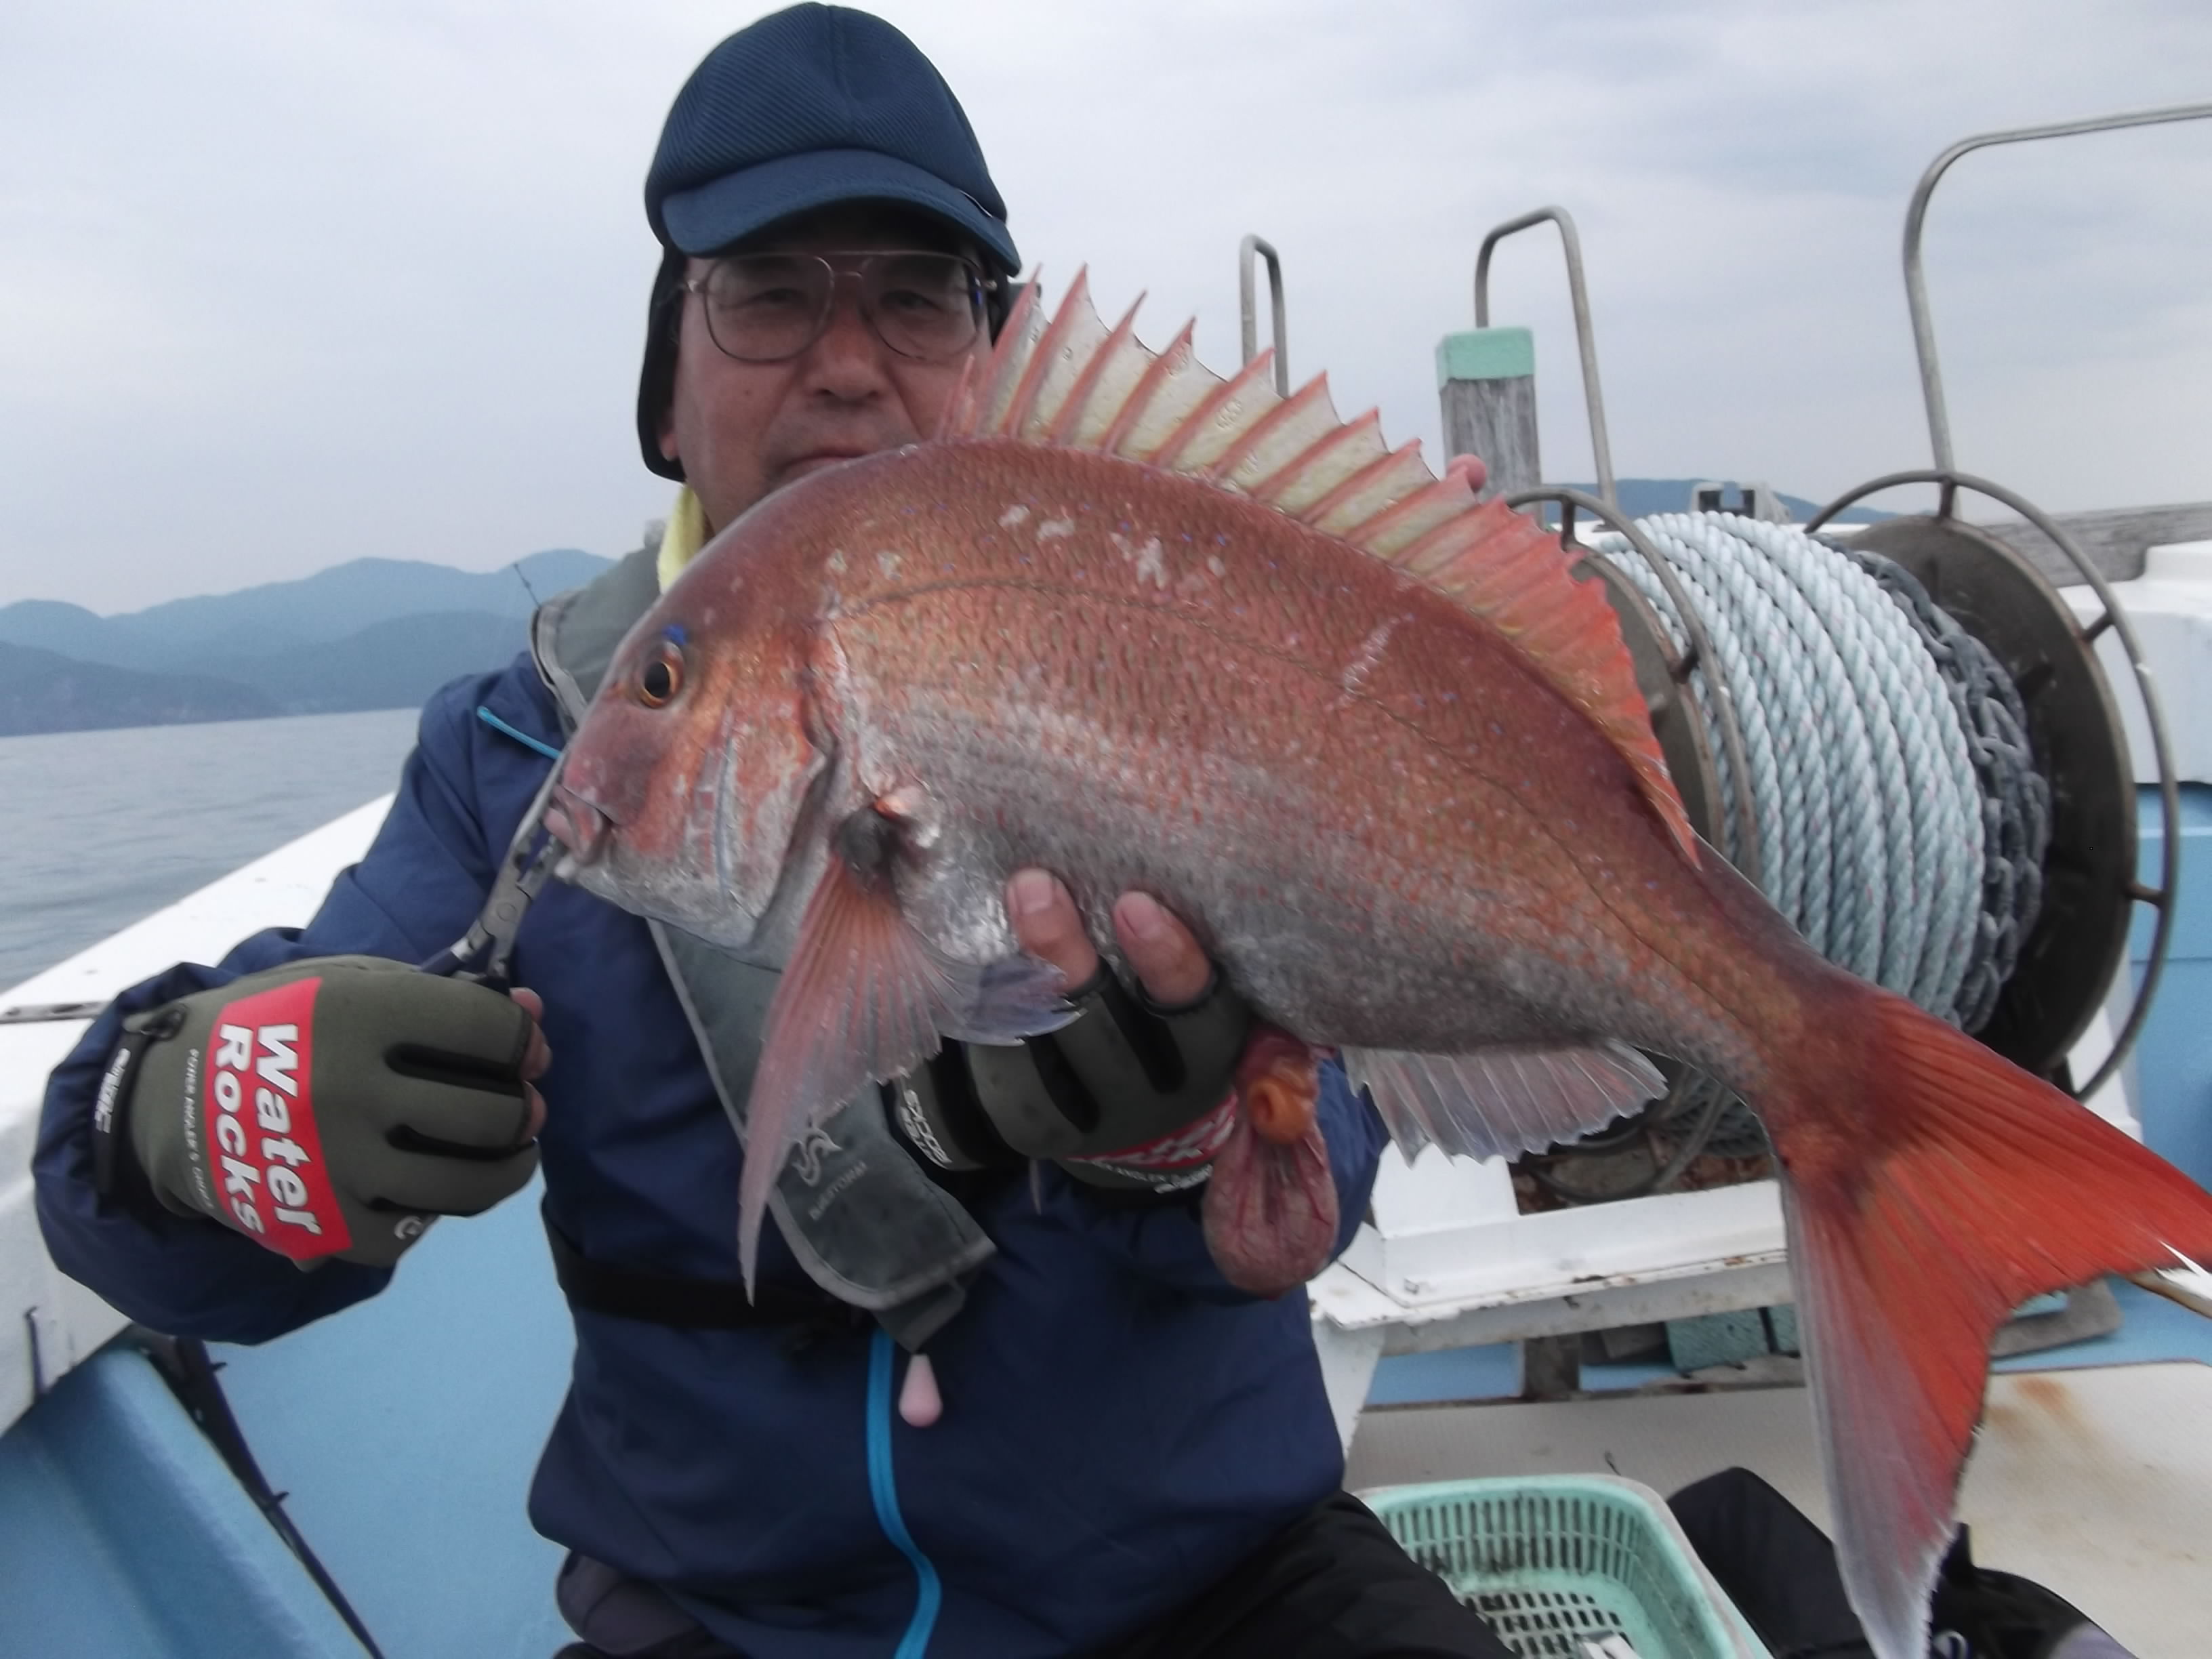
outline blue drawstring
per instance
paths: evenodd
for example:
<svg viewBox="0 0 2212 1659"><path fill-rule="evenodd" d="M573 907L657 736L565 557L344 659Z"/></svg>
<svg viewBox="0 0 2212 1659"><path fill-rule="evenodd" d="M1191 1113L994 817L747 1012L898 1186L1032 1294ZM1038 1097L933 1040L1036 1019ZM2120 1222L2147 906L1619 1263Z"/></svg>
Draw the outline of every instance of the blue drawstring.
<svg viewBox="0 0 2212 1659"><path fill-rule="evenodd" d="M888 1538L912 1565L918 1580L917 1604L906 1631L895 1652L894 1659L923 1659L942 1600L941 1584L934 1566L915 1545L899 1510L894 1476L890 1443L894 1345L888 1333L878 1327L872 1336L870 1351L866 1427L866 1457L871 1494L878 1522Z"/></svg>
<svg viewBox="0 0 2212 1659"><path fill-rule="evenodd" d="M549 759L559 760L562 751L525 732L497 716L485 706L479 705L476 711L477 717L494 729L528 747Z"/></svg>

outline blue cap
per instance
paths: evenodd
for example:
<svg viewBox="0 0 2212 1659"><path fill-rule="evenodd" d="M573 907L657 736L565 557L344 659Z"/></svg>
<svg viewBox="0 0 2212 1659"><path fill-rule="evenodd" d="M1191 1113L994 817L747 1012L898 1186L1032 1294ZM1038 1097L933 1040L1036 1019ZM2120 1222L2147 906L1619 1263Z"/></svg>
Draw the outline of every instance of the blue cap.
<svg viewBox="0 0 2212 1659"><path fill-rule="evenodd" d="M653 284L635 421L642 457L651 471L681 481L684 469L659 454L658 430L673 391L676 320L686 256L713 254L793 216L848 203L889 203L921 210L969 234L999 276L1012 276L1020 265L1003 204L961 106L934 67L899 30L875 16L848 9L806 3L772 15L723 40L700 64L676 96L647 175L644 194L648 222L666 252Z"/></svg>
<svg viewBox="0 0 2212 1659"><path fill-rule="evenodd" d="M1018 255L1006 228L1006 211L963 111L938 70L902 33L879 18L855 10L808 3L774 14L722 41L696 70L674 100L646 181L647 220L664 246L691 256L714 252L791 216L847 202L895 203L919 209L967 233L1003 275L1018 268Z"/></svg>

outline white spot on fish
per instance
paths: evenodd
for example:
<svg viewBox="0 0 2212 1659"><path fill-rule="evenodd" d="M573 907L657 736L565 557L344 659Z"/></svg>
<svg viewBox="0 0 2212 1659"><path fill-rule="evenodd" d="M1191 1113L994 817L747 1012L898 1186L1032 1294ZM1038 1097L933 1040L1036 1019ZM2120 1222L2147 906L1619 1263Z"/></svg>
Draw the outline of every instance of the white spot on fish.
<svg viewBox="0 0 2212 1659"><path fill-rule="evenodd" d="M1061 518L1044 521L1038 528L1036 538L1040 542L1071 536L1075 529L1073 518Z"/></svg>
<svg viewBox="0 0 2212 1659"><path fill-rule="evenodd" d="M825 562L825 569L833 574L842 574L847 567L846 556L842 550L833 550Z"/></svg>
<svg viewBox="0 0 2212 1659"><path fill-rule="evenodd" d="M998 522L1000 526L1010 528L1017 526L1025 521L1029 516L1029 510L1025 505L1015 504L1000 515Z"/></svg>
<svg viewBox="0 0 2212 1659"><path fill-rule="evenodd" d="M1405 617L1388 618L1370 631L1340 676L1340 684L1344 696L1348 699L1357 695L1362 684L1381 660L1391 635Z"/></svg>
<svg viewBox="0 0 2212 1659"><path fill-rule="evenodd" d="M1225 563L1217 556L1209 556L1207 559L1207 566L1212 574L1217 577L1225 576L1226 571Z"/></svg>
<svg viewBox="0 0 2212 1659"><path fill-rule="evenodd" d="M893 551L885 550L878 552L876 558L879 570L885 578L896 577L901 561L900 556Z"/></svg>
<svg viewBox="0 0 2212 1659"><path fill-rule="evenodd" d="M1140 548L1116 532L1109 536L1112 544L1123 556L1134 563L1139 581L1149 580L1161 587L1167 586L1167 575L1161 544L1157 537L1148 538Z"/></svg>

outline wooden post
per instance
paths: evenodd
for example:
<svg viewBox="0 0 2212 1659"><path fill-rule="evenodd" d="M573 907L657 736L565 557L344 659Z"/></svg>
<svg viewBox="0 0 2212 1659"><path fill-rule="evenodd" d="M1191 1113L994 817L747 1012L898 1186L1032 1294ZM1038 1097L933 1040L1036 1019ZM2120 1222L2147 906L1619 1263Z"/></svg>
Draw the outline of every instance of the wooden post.
<svg viewBox="0 0 2212 1659"><path fill-rule="evenodd" d="M1540 482L1532 333L1523 327L1488 327L1448 335L1437 345L1436 357L1445 446L1449 457L1474 453L1485 462L1488 474L1480 495L1483 499L1532 488Z"/></svg>

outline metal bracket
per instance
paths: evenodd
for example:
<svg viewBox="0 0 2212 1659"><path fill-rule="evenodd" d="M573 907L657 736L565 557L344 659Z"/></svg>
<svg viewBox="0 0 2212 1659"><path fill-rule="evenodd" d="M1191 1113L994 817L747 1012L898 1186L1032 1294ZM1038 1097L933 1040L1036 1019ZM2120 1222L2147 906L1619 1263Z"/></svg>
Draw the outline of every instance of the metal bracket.
<svg viewBox="0 0 2212 1659"><path fill-rule="evenodd" d="M1285 308L1280 258L1272 244L1255 234L1247 234L1241 242L1239 254L1242 362L1249 363L1257 353L1256 299L1255 254L1266 260L1272 304L1272 341L1274 352L1273 375L1278 395L1288 398L1290 387L1287 353Z"/></svg>
<svg viewBox="0 0 2212 1659"><path fill-rule="evenodd" d="M1903 253L1905 284L1936 469L1948 472L1955 465L1923 270L1921 237L1927 208L1936 185L1952 164L1974 149L1996 145L2194 119L2212 118L2212 103L2142 111L1989 133L1961 139L1939 154L1922 175L1911 198L1905 225Z"/></svg>
<svg viewBox="0 0 2212 1659"><path fill-rule="evenodd" d="M1599 495L1607 507L1619 507L1578 234L1570 214L1563 208L1547 205L1492 228L1480 246L1474 278L1475 326L1489 327L1488 271L1494 247L1504 237L1547 221L1559 227L1566 264Z"/></svg>

